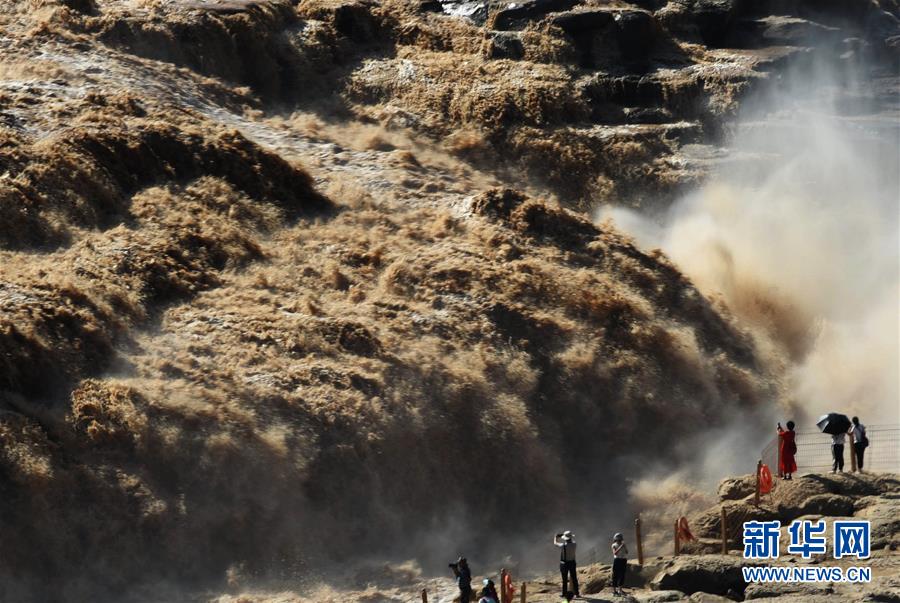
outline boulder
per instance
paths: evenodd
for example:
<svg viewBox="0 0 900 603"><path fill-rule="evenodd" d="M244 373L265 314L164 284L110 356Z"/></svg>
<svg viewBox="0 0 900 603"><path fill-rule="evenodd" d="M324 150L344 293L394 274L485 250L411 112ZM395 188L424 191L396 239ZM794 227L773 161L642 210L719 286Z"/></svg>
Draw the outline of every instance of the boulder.
<svg viewBox="0 0 900 603"><path fill-rule="evenodd" d="M487 47L487 58L496 59L501 59L520 60L524 58L525 52L523 43L517 32L511 32L501 31L494 34Z"/></svg>
<svg viewBox="0 0 900 603"><path fill-rule="evenodd" d="M833 587L827 583L787 583L765 582L755 582L748 585L744 593L745 599L750 600L780 597L787 595L798 595L810 597L818 595L828 595L834 592Z"/></svg>
<svg viewBox="0 0 900 603"><path fill-rule="evenodd" d="M676 590L689 594L700 592L723 595L732 592L742 593L746 587L741 568L746 565L754 565L739 557L716 555L703 555L699 556L680 556L671 561L668 567L660 572L651 582L651 587L655 590Z"/></svg>
<svg viewBox="0 0 900 603"><path fill-rule="evenodd" d="M632 593L632 598L640 603L664 603L680 601L686 601L687 599L684 594L679 591L673 590L668 591L660 591L642 592L638 591Z"/></svg>
<svg viewBox="0 0 900 603"><path fill-rule="evenodd" d="M721 552L721 538L699 538L695 540L683 543L682 542L680 550L682 554L692 555L697 554L713 554Z"/></svg>
<svg viewBox="0 0 900 603"><path fill-rule="evenodd" d="M559 14L552 16L549 20L550 24L559 28L567 34L574 36L593 33L606 30L614 25L615 19L613 12L607 9L597 8L596 9L572 11Z"/></svg>
<svg viewBox="0 0 900 603"><path fill-rule="evenodd" d="M819 481L813 476L805 476L788 481L782 480L776 480L772 493L762 496L763 502L770 503L775 507L782 518L787 521L803 514L802 507L806 500L812 496L833 493L833 488L830 484Z"/></svg>
<svg viewBox="0 0 900 603"><path fill-rule="evenodd" d="M900 493L888 494L870 499L866 506L856 511L854 517L858 519L869 520L870 524L871 545L873 549L889 548L893 550L900 548Z"/></svg>
<svg viewBox="0 0 900 603"><path fill-rule="evenodd" d="M424 13L430 12L439 13L443 13L443 6L439 0L419 0L417 7L418 11Z"/></svg>
<svg viewBox="0 0 900 603"><path fill-rule="evenodd" d="M900 492L900 482L895 474L878 475L865 473L845 473L829 474L812 474L803 476L800 480L795 480L798 484L802 483L804 487L810 487L814 483L827 492L851 496L861 496L874 495L893 491Z"/></svg>
<svg viewBox="0 0 900 603"><path fill-rule="evenodd" d="M789 521L798 516L805 515L817 515L834 517L837 516L847 516L852 514L854 509L854 503L853 499L847 496L832 494L817 494L808 498L797 508L784 509L779 506L779 512L782 516L782 522Z"/></svg>
<svg viewBox="0 0 900 603"><path fill-rule="evenodd" d="M523 29L529 22L538 21L550 13L568 11L578 4L580 0L527 0L520 4L513 4L495 13L489 24L491 29L502 30Z"/></svg>
<svg viewBox="0 0 900 603"><path fill-rule="evenodd" d="M747 475L725 479L720 482L717 492L720 500L740 500L754 493L755 489L755 477L752 473Z"/></svg>
<svg viewBox="0 0 900 603"><path fill-rule="evenodd" d="M702 592L693 593L689 598L689 600L694 603L732 603L732 600L724 596Z"/></svg>
<svg viewBox="0 0 900 603"><path fill-rule="evenodd" d="M724 507L727 513L727 535L730 543L740 543L743 535L742 525L745 521L768 521L779 519L779 514L773 506L766 504L757 507L750 501L725 501L720 505L689 517L689 523L695 536L715 539L721 536L721 508Z"/></svg>
<svg viewBox="0 0 900 603"><path fill-rule="evenodd" d="M60 0L61 4L73 10L83 14L92 15L96 14L98 10L98 7L95 0Z"/></svg>

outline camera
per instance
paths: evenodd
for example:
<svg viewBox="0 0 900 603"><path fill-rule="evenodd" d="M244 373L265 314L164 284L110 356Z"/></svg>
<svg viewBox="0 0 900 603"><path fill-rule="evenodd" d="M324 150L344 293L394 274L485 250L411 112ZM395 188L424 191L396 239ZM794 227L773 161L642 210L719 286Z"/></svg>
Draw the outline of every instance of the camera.
<svg viewBox="0 0 900 603"><path fill-rule="evenodd" d="M458 567L458 563L454 563L450 563L449 562L448 567L455 569Z"/></svg>

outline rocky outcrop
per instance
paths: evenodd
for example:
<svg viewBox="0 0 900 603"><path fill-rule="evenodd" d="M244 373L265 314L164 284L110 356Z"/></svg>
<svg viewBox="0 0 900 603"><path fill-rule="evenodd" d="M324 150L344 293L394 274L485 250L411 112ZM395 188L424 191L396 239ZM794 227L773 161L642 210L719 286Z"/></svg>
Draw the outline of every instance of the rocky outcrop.
<svg viewBox="0 0 900 603"><path fill-rule="evenodd" d="M717 493L721 501L730 500L740 500L754 493L755 489L755 480L753 474L732 478L727 478L721 481L718 487Z"/></svg>
<svg viewBox="0 0 900 603"><path fill-rule="evenodd" d="M747 565L746 561L736 557L717 555L705 555L701 556L680 556L671 561L667 565L650 583L653 590L675 590L689 594L700 592L723 595L743 593L747 585L743 578L741 567Z"/></svg>

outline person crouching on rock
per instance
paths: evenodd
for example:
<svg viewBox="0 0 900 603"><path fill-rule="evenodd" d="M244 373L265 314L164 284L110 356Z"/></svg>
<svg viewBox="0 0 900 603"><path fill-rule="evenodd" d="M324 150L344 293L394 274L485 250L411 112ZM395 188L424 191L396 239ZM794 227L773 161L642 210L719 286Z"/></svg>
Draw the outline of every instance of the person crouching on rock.
<svg viewBox="0 0 900 603"><path fill-rule="evenodd" d="M613 555L612 576L612 580L613 590L615 595L624 595L623 587L627 568L627 559L628 551L624 541L623 533L616 533L611 546Z"/></svg>
<svg viewBox="0 0 900 603"><path fill-rule="evenodd" d="M797 467L795 459L795 455L797 451L794 429L795 425L793 421L787 421L787 431L781 427L780 422L776 425L779 438L779 447L780 465L779 470L784 480L792 480L792 473L797 472Z"/></svg>
<svg viewBox="0 0 900 603"><path fill-rule="evenodd" d="M580 597L577 575L576 552L576 544L574 540L574 534L570 531L566 531L555 535L554 544L560 548L560 569L562 581L562 595L564 598L568 590L569 577L571 577L572 591L575 597Z"/></svg>
<svg viewBox="0 0 900 603"><path fill-rule="evenodd" d="M469 603L472 599L471 576L471 572L465 557L460 556L456 563L450 563L449 566L452 570L455 576L460 593L459 599L460 603Z"/></svg>

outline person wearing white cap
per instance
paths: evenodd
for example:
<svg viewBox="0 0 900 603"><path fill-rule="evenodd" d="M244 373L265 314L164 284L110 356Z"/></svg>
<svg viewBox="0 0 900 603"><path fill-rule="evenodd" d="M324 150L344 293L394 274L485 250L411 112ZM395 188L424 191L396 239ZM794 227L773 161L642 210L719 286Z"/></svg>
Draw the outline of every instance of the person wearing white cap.
<svg viewBox="0 0 900 603"><path fill-rule="evenodd" d="M556 534L554 540L554 544L560 548L560 569L562 581L562 596L565 597L568 590L568 586L569 578L571 578L572 590L575 597L580 597L577 576L576 553L576 544L574 539L574 535L570 530L565 532Z"/></svg>
<svg viewBox="0 0 900 603"><path fill-rule="evenodd" d="M624 538L622 533L615 533L611 548L613 555L612 578L612 583L615 595L624 595L623 587L627 565L627 560L628 550L624 542Z"/></svg>

